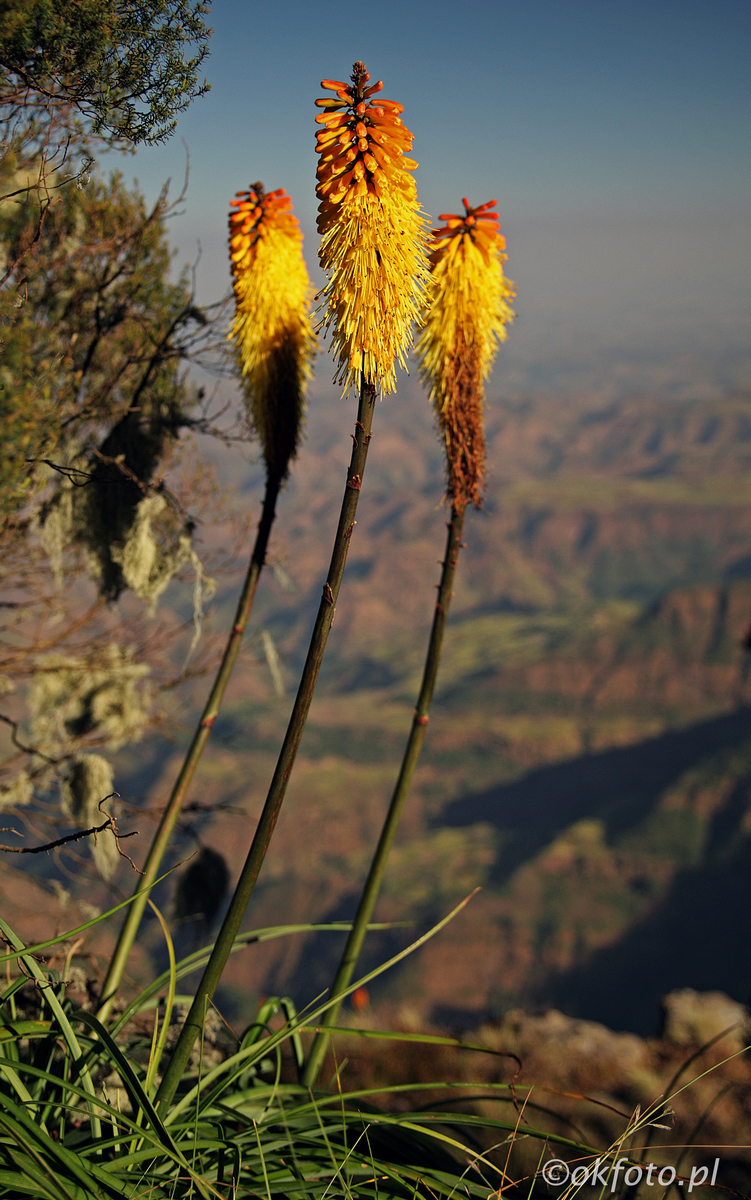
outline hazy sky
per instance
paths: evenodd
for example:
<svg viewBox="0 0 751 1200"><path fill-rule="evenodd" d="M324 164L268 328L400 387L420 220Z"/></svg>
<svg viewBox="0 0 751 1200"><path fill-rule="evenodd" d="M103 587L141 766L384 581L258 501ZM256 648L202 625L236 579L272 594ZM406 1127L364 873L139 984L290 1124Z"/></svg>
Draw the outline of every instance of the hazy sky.
<svg viewBox="0 0 751 1200"><path fill-rule="evenodd" d="M493 382L510 387L615 387L664 386L669 390L751 384L748 351L751 263L751 0L477 0L472 4L419 0L384 0L359 6L297 0L261 4L254 0L217 0L210 16L214 31L206 73L213 90L182 115L172 141L117 164L153 198L168 174L179 187L185 167L184 138L190 154L190 183L185 214L170 227L182 259L192 259L200 240L199 299L217 298L228 285L225 232L229 198L255 179L289 190L305 233L306 258L316 282L314 107L321 77L346 78L357 57L385 84L383 95L405 104L404 120L415 136L418 192L429 214L456 209L465 193L476 203L496 197L509 250L508 274L519 283L518 316Z"/></svg>

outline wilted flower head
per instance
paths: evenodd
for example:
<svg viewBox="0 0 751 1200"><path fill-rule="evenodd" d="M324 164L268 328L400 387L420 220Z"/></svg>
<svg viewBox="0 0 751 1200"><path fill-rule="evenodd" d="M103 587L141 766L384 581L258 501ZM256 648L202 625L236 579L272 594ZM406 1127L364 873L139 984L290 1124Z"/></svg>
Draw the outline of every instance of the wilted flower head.
<svg viewBox="0 0 751 1200"><path fill-rule="evenodd" d="M246 192L237 193L230 216L230 257L237 308L231 332L241 365L249 424L260 440L268 470L282 480L296 452L302 424L306 381L310 378L315 345L310 315L310 283L302 252L302 232L292 210L292 201L281 188L267 194L258 182Z"/></svg>
<svg viewBox="0 0 751 1200"><path fill-rule="evenodd" d="M319 155L317 194L320 200L318 227L323 236L319 259L330 280L324 291L323 326L333 328L333 346L339 362L335 379L349 387L361 375L386 393L395 390L395 359L405 366L405 353L411 343L411 325L417 317L428 274L425 245L425 218L419 204L412 172L418 164L404 154L411 149L413 136L401 121L402 104L372 98L384 87L380 81L367 88L370 77L362 61L354 64L351 83L324 79L321 86L336 93L336 98L317 99L316 104L325 111L315 119L320 126L317 141Z"/></svg>
<svg viewBox="0 0 751 1200"><path fill-rule="evenodd" d="M454 505L480 504L485 460L482 412L484 381L488 378L499 343L507 338L506 324L515 316L508 302L515 294L515 286L503 273L505 241L499 231L497 214L490 211L496 204L496 200L474 208L464 198L465 214L441 214L439 219L447 224L433 232L433 248L430 258L434 293L417 346L421 375L429 390L447 449L448 493Z"/></svg>

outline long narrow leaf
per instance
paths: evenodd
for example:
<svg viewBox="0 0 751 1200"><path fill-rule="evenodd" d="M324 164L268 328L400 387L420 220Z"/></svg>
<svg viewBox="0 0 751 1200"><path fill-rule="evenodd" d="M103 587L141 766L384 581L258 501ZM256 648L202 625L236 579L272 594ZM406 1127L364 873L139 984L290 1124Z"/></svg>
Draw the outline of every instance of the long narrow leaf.
<svg viewBox="0 0 751 1200"><path fill-rule="evenodd" d="M166 878L182 864L179 863L154 881L150 888L146 888L136 893L128 899L77 927L46 941L22 947L24 953L35 955L45 950L75 938L75 937L107 919L132 903L135 899L151 889ZM17 959L19 955L16 950L0 955L0 964ZM3 928L7 930L7 926L3 922ZM13 945L17 941L14 934Z"/></svg>
<svg viewBox="0 0 751 1200"><path fill-rule="evenodd" d="M236 953L252 944L259 944L298 933L319 932L347 933L351 927L351 922L334 922L330 923L304 923L270 927L238 934L231 953ZM136 1013L141 1013L169 982L170 970L164 972L143 990L128 1006L112 1026L111 1031L115 1036L123 1029ZM213 943L183 958L177 965L176 976L177 981L205 966L213 949ZM374 923L369 926L370 930L379 931L402 927L403 923Z"/></svg>
<svg viewBox="0 0 751 1200"><path fill-rule="evenodd" d="M134 1112L142 1110L151 1128L166 1149L180 1161L180 1154L171 1137L162 1122L151 1101L122 1048L116 1043L107 1029L93 1014L82 1010L76 1010L75 1018L94 1032L106 1048L111 1059L116 1066L130 1099Z"/></svg>
<svg viewBox="0 0 751 1200"><path fill-rule="evenodd" d="M279 1031L263 1041L253 1056L253 1049L231 1056L202 1079L179 1100L174 1104L165 1120L167 1125L178 1116L188 1104L192 1104L197 1093L204 1090L224 1073L233 1072L233 1077L239 1073L236 1069L241 1062L244 1069L285 1041L304 1024L310 1025L329 1008L407 957L429 941L463 910L479 889L475 889L472 893L452 909L443 919L410 945L348 987L337 996L323 1003L297 1022L288 1023ZM204 1107L212 1102L210 1096L204 1103ZM219 1090L219 1095L228 1081Z"/></svg>
<svg viewBox="0 0 751 1200"><path fill-rule="evenodd" d="M91 1098L88 1103L92 1125L92 1131L95 1136L102 1136L94 1102L96 1094L88 1068L83 1060L83 1054L77 1038L62 1006L39 964L4 920L0 917L0 927L8 942L19 952L17 957L21 959L26 969L41 986L45 1000L59 1024L61 1034L80 1073L83 1084Z"/></svg>
<svg viewBox="0 0 751 1200"><path fill-rule="evenodd" d="M144 1137L147 1133L158 1138L163 1147L180 1167L187 1172L202 1195L209 1196L203 1183L163 1124L154 1106L137 1077L130 1063L122 1050L116 1043L107 1029L93 1014L78 1009L74 1017L94 1031L105 1046L110 1056L116 1063L118 1072L130 1096L131 1102L135 1111L141 1110L149 1124L140 1131Z"/></svg>
<svg viewBox="0 0 751 1200"><path fill-rule="evenodd" d="M69 1197L76 1195L64 1187L63 1179L77 1183L95 1198L101 1196L101 1188L105 1189L104 1194L118 1200L122 1195L122 1191L116 1190L101 1170L90 1164L87 1170L83 1167L79 1156L53 1139L33 1121L23 1108L8 1097L3 1096L3 1110L0 1114L0 1126L17 1145L23 1146L45 1173L50 1183L51 1194ZM53 1186L59 1188L57 1192L52 1191Z"/></svg>
<svg viewBox="0 0 751 1200"><path fill-rule="evenodd" d="M165 921L161 913L154 903L149 899L149 903L161 925L167 948L169 961L169 981L168 992L165 1009L165 1017L161 1033L149 1062L145 1086L145 1090L151 1097L152 1087L164 1050L171 1016L173 1009L176 986L176 963L174 945ZM158 1014L155 1012L155 1030L158 1023Z"/></svg>

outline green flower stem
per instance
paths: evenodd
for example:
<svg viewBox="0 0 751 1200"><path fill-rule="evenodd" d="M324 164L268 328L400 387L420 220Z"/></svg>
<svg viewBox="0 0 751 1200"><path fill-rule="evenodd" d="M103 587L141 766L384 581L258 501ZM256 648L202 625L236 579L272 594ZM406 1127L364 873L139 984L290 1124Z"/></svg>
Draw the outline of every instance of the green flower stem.
<svg viewBox="0 0 751 1200"><path fill-rule="evenodd" d="M331 991L332 997L346 992L364 941L380 890L387 862L420 755L439 666L443 638L452 592L461 539L465 508L454 505L448 527L447 543L420 691L400 771L377 847ZM313 1087L323 1064L330 1037L328 1028L336 1024L341 1007L342 1000L324 1013L301 1078L304 1086Z"/></svg>
<svg viewBox="0 0 751 1200"><path fill-rule="evenodd" d="M192 1048L202 1029L208 1005L219 982L248 905L273 833L302 736L333 619L353 528L370 439L376 389L362 378L358 414L353 437L353 449L330 566L294 706L263 810L247 857L223 923L157 1094L156 1101L163 1109L169 1106L188 1063Z"/></svg>
<svg viewBox="0 0 751 1200"><path fill-rule="evenodd" d="M148 889L156 880L164 854L173 832L191 781L212 729L239 652L252 607L260 574L264 564L281 482L279 476L268 473L262 510L254 546L232 628L216 678L151 845L144 869L135 890L142 893L131 904L119 935L102 989L103 1002L98 1011L99 1020L105 1021L123 976L129 954L136 936L148 898Z"/></svg>

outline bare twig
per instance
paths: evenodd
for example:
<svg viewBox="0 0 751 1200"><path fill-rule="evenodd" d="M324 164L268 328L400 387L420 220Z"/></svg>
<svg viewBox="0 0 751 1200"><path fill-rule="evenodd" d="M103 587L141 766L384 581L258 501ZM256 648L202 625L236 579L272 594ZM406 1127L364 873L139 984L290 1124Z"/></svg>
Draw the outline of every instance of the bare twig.
<svg viewBox="0 0 751 1200"><path fill-rule="evenodd" d="M46 458L25 458L26 463L43 463L66 478L73 486L80 487L86 486L93 480L94 476L89 472L77 468L61 466ZM76 476L84 478L82 482L77 481Z"/></svg>
<svg viewBox="0 0 751 1200"><path fill-rule="evenodd" d="M40 846L32 847L9 847L0 843L0 851L21 854L34 854L48 852L65 844L77 841L88 836L95 835L109 829L115 833L116 824L113 818L109 817L103 824L65 836ZM116 840L121 840L135 835L140 831L135 831L125 834L116 834ZM9 827L3 827L0 832L19 832Z"/></svg>
<svg viewBox="0 0 751 1200"><path fill-rule="evenodd" d="M112 831L120 855L128 859L134 870L138 870L129 855L120 848L120 841L137 835L139 831L134 831L124 834L118 834L116 819L110 814L103 824L73 833L40 846L30 847L10 847L0 843L0 851L4 852L22 854L32 854L45 853L65 845L93 835L95 839L98 834L108 830ZM112 793L100 801L98 806L101 813L101 805L118 794ZM11 832L21 836L18 831L10 827L3 827L0 832Z"/></svg>

